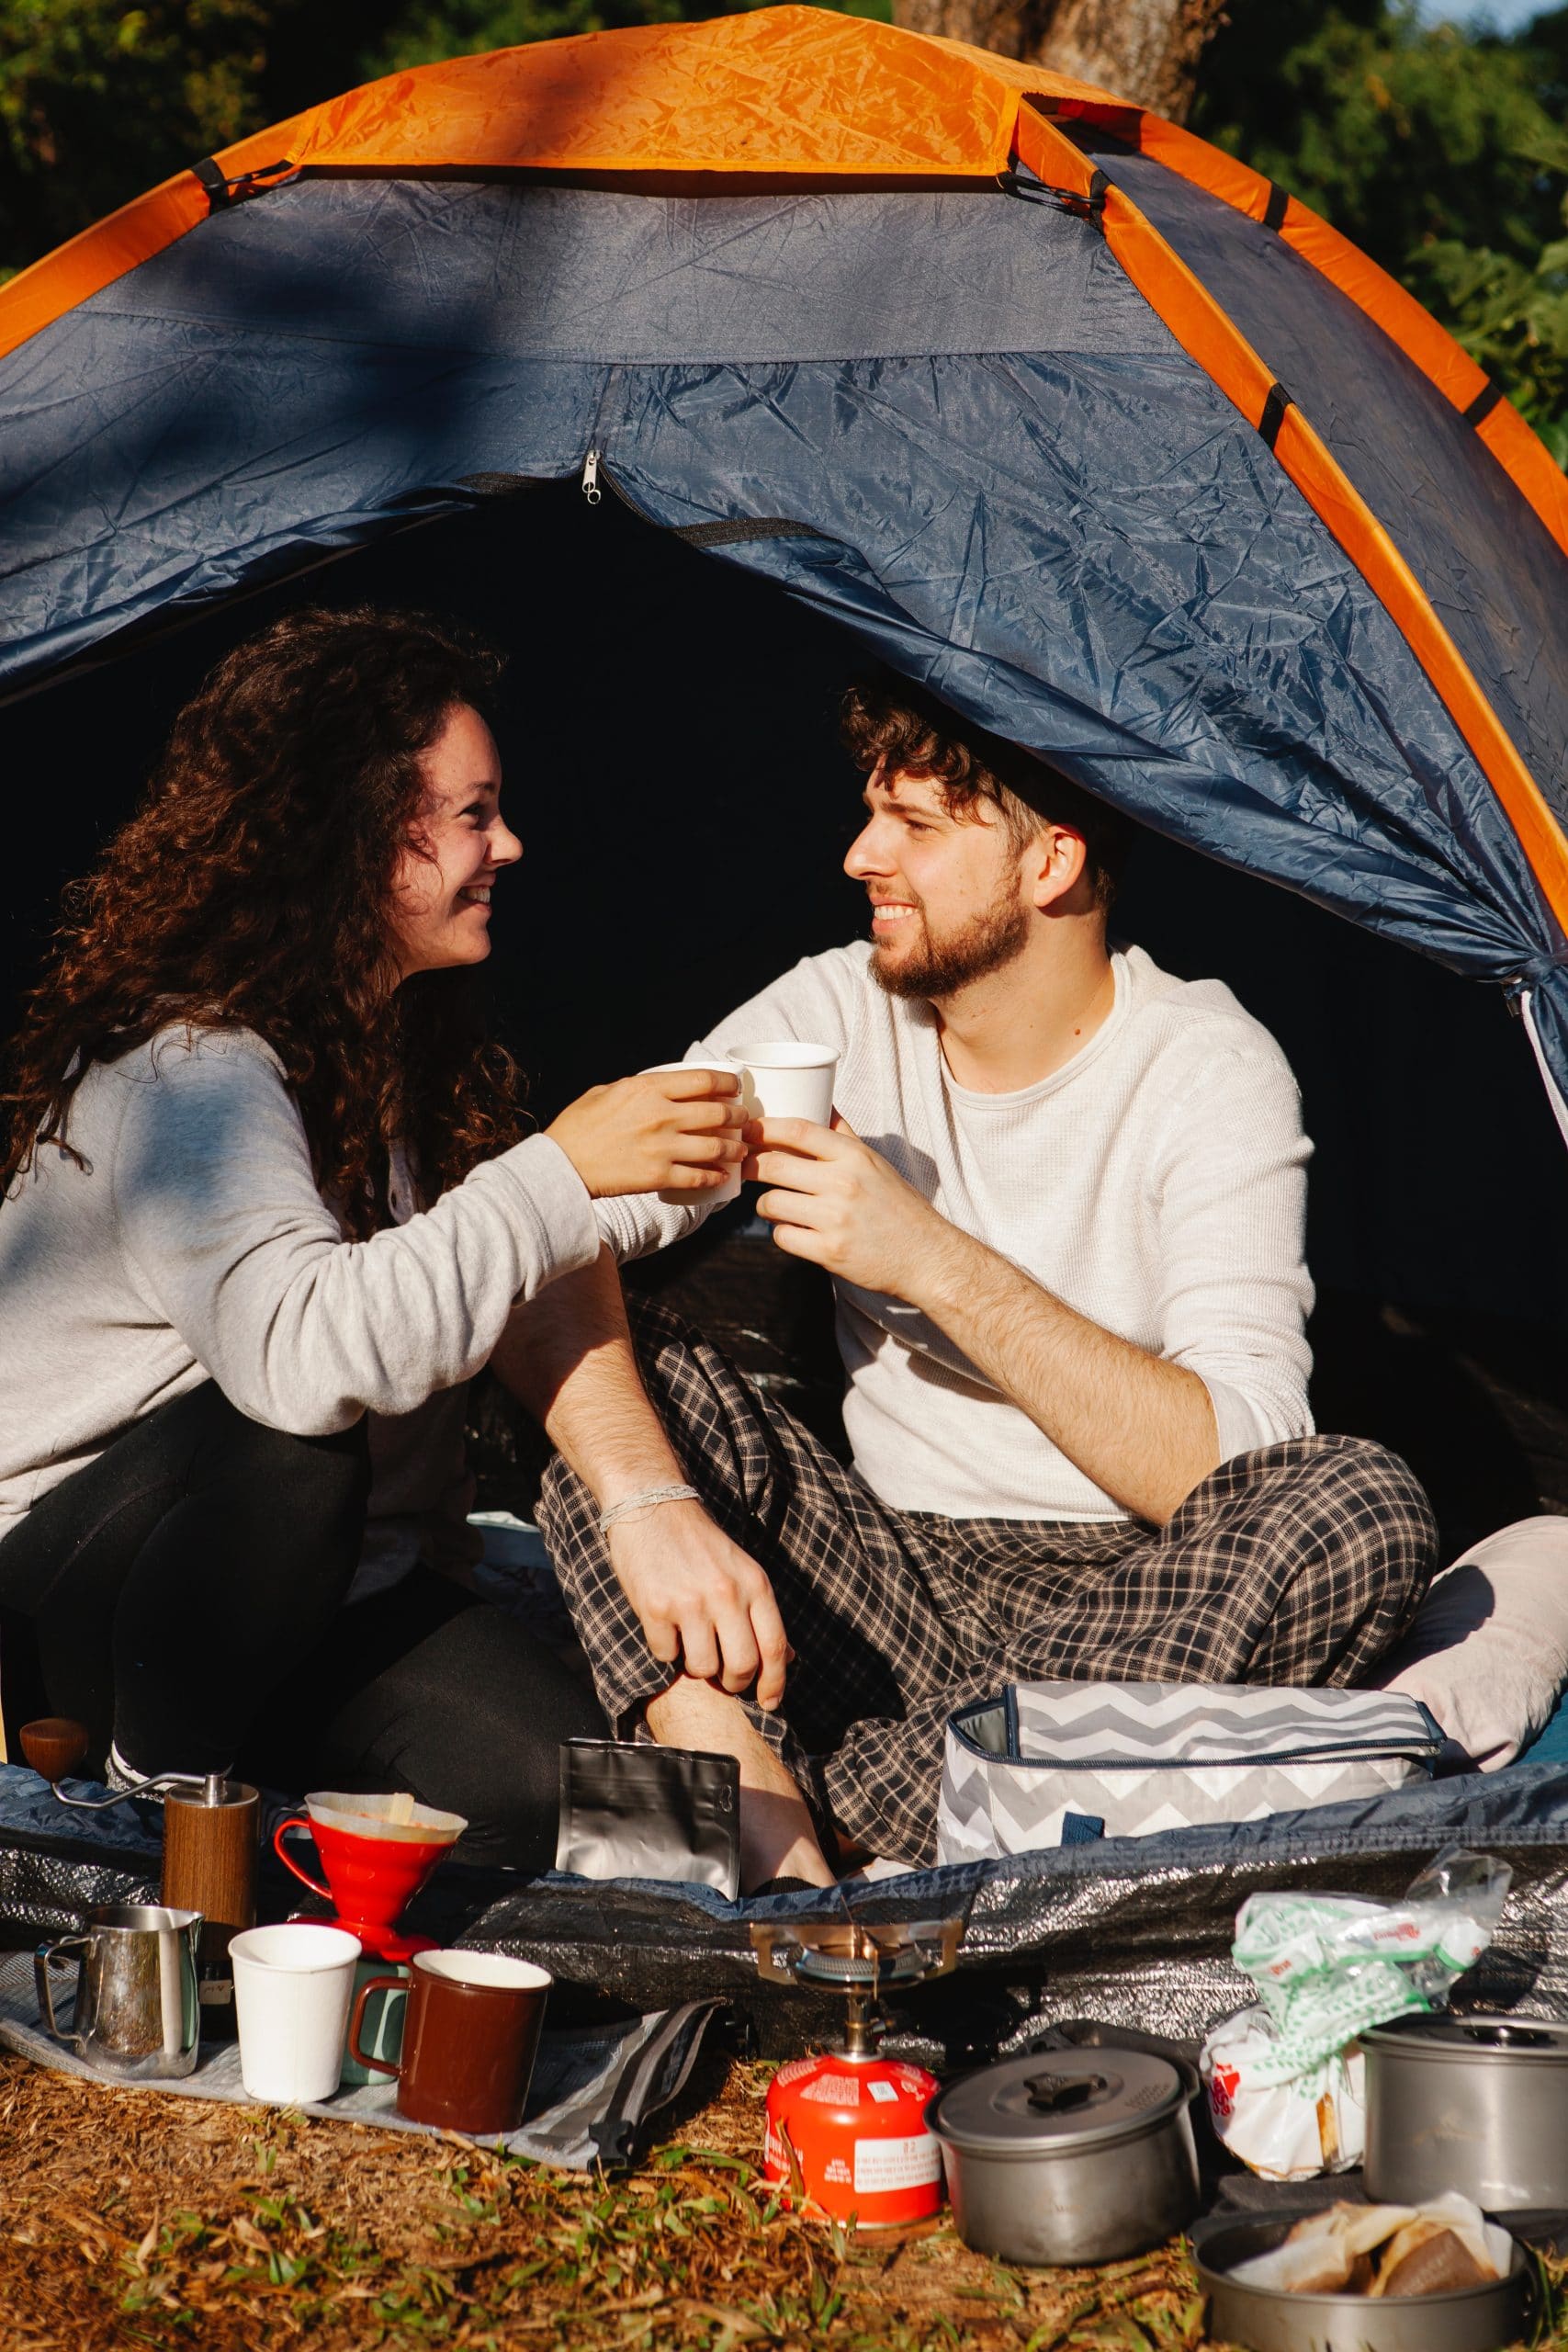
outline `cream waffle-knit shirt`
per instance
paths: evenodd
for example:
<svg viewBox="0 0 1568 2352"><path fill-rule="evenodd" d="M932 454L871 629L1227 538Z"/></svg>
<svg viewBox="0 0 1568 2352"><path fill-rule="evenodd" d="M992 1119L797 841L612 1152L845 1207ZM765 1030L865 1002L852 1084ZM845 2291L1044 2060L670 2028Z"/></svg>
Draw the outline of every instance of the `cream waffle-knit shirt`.
<svg viewBox="0 0 1568 2352"><path fill-rule="evenodd" d="M1114 1008L1071 1061L1035 1086L998 1095L963 1089L949 1077L930 1003L888 996L871 976L869 942L804 960L692 1046L690 1059L719 1058L733 1043L784 1037L831 1044L840 1053L835 1103L847 1123L953 1224L986 1243L1067 1305L1119 1336L1199 1375L1213 1401L1222 1458L1310 1430L1304 1322L1314 1295L1303 1260L1306 1140L1294 1079L1279 1046L1219 981L1178 981L1137 947L1114 954ZM848 1381L844 1417L857 1474L888 1505L958 1517L1119 1520L1127 1516L923 1316L899 1299L837 1283L837 1334ZM594 1204L601 1228L624 1261L681 1238L701 1218L645 1195Z"/></svg>

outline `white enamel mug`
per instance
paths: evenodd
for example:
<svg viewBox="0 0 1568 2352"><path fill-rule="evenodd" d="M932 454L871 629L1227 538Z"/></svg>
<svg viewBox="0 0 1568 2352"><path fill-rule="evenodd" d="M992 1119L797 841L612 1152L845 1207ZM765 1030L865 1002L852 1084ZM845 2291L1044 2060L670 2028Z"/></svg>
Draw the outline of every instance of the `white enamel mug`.
<svg viewBox="0 0 1568 2352"><path fill-rule="evenodd" d="M295 2105L323 2100L338 2088L356 1965L362 1955L358 1939L341 1928L304 1922L251 1928L233 1938L229 1949L233 1973L243 2083L250 2097L267 2103Z"/></svg>

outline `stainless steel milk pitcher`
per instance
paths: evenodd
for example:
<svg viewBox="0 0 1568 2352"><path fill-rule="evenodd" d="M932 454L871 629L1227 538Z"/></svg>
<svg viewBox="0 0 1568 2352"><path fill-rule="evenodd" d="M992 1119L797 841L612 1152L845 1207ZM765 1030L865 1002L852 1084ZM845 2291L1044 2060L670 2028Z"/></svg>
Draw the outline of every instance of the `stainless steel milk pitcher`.
<svg viewBox="0 0 1568 2352"><path fill-rule="evenodd" d="M40 2017L49 2032L101 2074L121 2081L164 2079L190 2074L197 2063L199 2029L197 1953L203 1921L199 1913L148 1905L115 1904L90 1910L83 1931L39 1945L35 1954L35 1976ZM62 2029L55 2017L53 1972L74 1959L78 1972L72 2029Z"/></svg>

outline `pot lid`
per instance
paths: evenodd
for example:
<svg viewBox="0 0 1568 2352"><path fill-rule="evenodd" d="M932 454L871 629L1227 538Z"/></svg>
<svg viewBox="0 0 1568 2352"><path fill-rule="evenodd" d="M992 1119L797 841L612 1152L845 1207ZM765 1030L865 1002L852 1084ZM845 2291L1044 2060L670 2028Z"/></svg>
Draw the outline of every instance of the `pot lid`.
<svg viewBox="0 0 1568 2352"><path fill-rule="evenodd" d="M1477 2013L1460 2016L1447 2011L1426 2015L1408 2015L1363 2031L1359 2038L1364 2044L1379 2048L1396 2047L1413 2056L1543 2063L1568 2063L1568 2021Z"/></svg>
<svg viewBox="0 0 1568 2352"><path fill-rule="evenodd" d="M1180 2110L1188 2093L1177 2068L1159 2057L1129 2049L1107 2047L1043 2052L999 2063L956 2081L941 2093L927 2112L930 2129L963 2152L1066 2154L1138 2135Z"/></svg>

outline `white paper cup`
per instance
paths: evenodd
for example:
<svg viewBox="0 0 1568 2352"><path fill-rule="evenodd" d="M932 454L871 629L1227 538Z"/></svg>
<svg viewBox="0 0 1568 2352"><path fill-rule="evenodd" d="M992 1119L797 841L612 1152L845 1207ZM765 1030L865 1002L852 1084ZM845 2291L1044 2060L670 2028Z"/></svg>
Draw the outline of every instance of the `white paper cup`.
<svg viewBox="0 0 1568 2352"><path fill-rule="evenodd" d="M660 1191L656 1196L665 1205L690 1207L705 1202L720 1207L739 1198L741 1187L739 1167L738 1163L722 1187ZM657 1071L682 1069L710 1071L728 1076L738 1075L733 1062L723 1060L694 1062L680 1060L651 1066Z"/></svg>
<svg viewBox="0 0 1568 2352"><path fill-rule="evenodd" d="M338 2087L356 1964L362 1956L359 1939L345 1930L321 1924L295 1923L247 1929L234 1938L228 1948L233 1971L243 2084L249 2097L266 2103L294 2105L323 2100Z"/></svg>
<svg viewBox="0 0 1568 2352"><path fill-rule="evenodd" d="M825 1126L830 1123L838 1063L837 1050L824 1045L792 1040L746 1042L728 1048L730 1063L741 1072L743 1103L748 1118L797 1118Z"/></svg>

